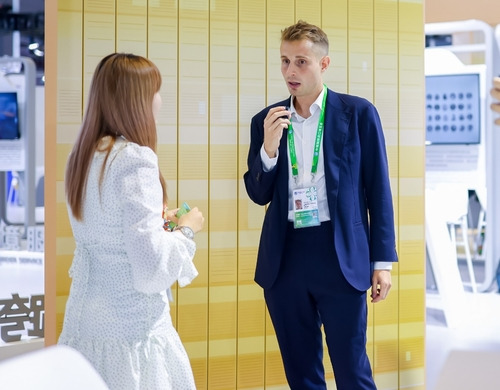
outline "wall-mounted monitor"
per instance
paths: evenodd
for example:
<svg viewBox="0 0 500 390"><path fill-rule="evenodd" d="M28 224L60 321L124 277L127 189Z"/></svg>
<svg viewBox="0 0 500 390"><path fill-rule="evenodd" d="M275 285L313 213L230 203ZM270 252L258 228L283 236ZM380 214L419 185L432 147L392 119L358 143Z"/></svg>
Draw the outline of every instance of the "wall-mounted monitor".
<svg viewBox="0 0 500 390"><path fill-rule="evenodd" d="M481 140L480 78L480 73L465 73L459 74L426 75L426 144L479 144Z"/></svg>
<svg viewBox="0 0 500 390"><path fill-rule="evenodd" d="M17 92L0 92L0 140L12 140L20 138L19 123L19 112L17 96Z"/></svg>

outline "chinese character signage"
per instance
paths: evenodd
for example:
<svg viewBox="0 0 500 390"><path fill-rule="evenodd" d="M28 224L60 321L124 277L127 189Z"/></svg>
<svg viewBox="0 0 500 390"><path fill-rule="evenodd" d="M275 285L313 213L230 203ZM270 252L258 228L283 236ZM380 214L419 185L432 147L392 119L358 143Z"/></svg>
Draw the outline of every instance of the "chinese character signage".
<svg viewBox="0 0 500 390"><path fill-rule="evenodd" d="M19 294L11 294L13 296L7 299L0 299L0 337L2 342L6 343L20 341L23 335L30 337L44 337L44 295L34 295L21 297Z"/></svg>

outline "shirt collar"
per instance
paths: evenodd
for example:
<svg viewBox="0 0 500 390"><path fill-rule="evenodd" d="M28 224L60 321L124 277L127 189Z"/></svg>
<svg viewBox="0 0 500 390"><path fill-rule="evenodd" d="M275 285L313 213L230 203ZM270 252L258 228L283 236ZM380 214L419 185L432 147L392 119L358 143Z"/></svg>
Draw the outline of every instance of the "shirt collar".
<svg viewBox="0 0 500 390"><path fill-rule="evenodd" d="M323 98L325 92L326 94L325 88L322 88L321 92L320 93L317 98L310 107L309 110L312 117L315 114L319 108L320 111L321 109L322 102ZM295 118L300 117L300 116L297 112L294 106L294 101L293 97L291 97L290 101L290 111L293 116L295 116Z"/></svg>

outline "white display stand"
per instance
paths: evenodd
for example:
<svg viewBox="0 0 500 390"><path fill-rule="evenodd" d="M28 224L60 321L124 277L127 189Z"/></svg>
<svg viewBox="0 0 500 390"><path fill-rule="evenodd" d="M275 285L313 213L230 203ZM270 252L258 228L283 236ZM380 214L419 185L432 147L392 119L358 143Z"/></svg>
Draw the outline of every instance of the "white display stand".
<svg viewBox="0 0 500 390"><path fill-rule="evenodd" d="M435 123L434 116L459 116L458 109L454 110L452 115L449 108L445 110L443 108L457 106L462 102L464 107L474 101L477 107L469 112L476 117L475 121L453 121L454 124L467 123L474 123L480 143L454 143L458 137L472 133L467 130L441 130L436 133L443 139L449 138L450 143L444 144L431 144L426 146L426 189L433 189L442 206L433 210L443 215L442 223L450 230L449 239L455 247L454 267L457 268L458 255L457 246L461 246L467 263L472 291L477 293L478 289L472 263L473 257L468 235L469 228L468 205L468 198L469 190L473 190L480 194L484 193L486 188L485 107L485 64L475 65L465 65L452 53L448 50L437 47L426 49L425 63L426 75L435 81L445 80L449 78L454 82L450 85L438 84L426 89L426 95L448 96L448 101L436 100L427 102L432 108L434 104L442 107L441 111L431 108L427 114L433 119L428 122ZM457 98L450 100L449 95L458 92L465 94L475 95L474 98L461 100ZM457 86L453 83L469 82L471 79L476 80L470 92L462 86ZM428 235L427 241L435 240L434 236ZM461 115L467 114L467 109L463 108ZM457 239L456 227L460 233L460 239ZM482 207L487 207L482 196ZM436 263L431 260L431 264L436 268Z"/></svg>
<svg viewBox="0 0 500 390"><path fill-rule="evenodd" d="M7 198L5 213L5 220L11 224L20 225L24 224L26 208L21 202L18 202L18 198L25 195L24 180L16 170L11 172L12 177L10 189ZM36 198L40 192L43 198L44 184L44 166L37 166L35 174L35 178ZM40 206L35 199L35 223L40 224L44 224L45 211L43 203Z"/></svg>
<svg viewBox="0 0 500 390"><path fill-rule="evenodd" d="M35 110L36 67L34 61L27 57L0 57L0 67L8 67L17 63L23 66L23 73L17 74L5 74L0 77L0 91L17 91L19 108L19 121L21 136L19 140L0 140L0 218L9 223L6 217L6 204L5 171L24 171L24 224L26 228L36 224L35 211L36 203L35 199L36 189L36 158L35 153L36 149Z"/></svg>
<svg viewBox="0 0 500 390"><path fill-rule="evenodd" d="M458 217L455 205L448 205L444 192L434 189L426 189L425 211L426 215L425 222L425 228L427 240L427 251L430 259L433 263L432 265L435 281L440 293L439 300L428 299L427 303L427 307L435 308L443 310L445 315L447 325L451 328L457 328L468 314L464 308L465 293L458 268L457 269L456 249L452 244L447 225L447 221Z"/></svg>
<svg viewBox="0 0 500 390"><path fill-rule="evenodd" d="M496 26L495 31L495 36L498 49L499 53L500 51L500 24Z"/></svg>
<svg viewBox="0 0 500 390"><path fill-rule="evenodd" d="M451 35L460 38L445 46L428 47L425 51L425 75L471 73L479 73L481 78L481 140L479 144L471 145L430 145L426 147L426 192L428 196L426 207L426 238L430 264L433 269L443 309L448 322L456 323L460 317L459 298L465 290L457 268L456 248L454 248L450 234L445 234L450 223L449 211L453 204L453 198L468 196L468 190L475 190L486 212L487 222L483 256L485 267L485 280L476 287L480 293L491 287L500 255L500 240L496 238L500 232L500 181L498 177L500 170L500 133L494 129L492 115L489 107L491 103L489 92L493 75L499 73L499 49L491 26L477 20L425 24L425 36ZM458 192L447 199L439 190L446 187L453 188ZM468 56L474 56L474 61L467 63L460 60ZM455 211L455 216L459 216L461 204ZM500 36L499 27L495 33Z"/></svg>

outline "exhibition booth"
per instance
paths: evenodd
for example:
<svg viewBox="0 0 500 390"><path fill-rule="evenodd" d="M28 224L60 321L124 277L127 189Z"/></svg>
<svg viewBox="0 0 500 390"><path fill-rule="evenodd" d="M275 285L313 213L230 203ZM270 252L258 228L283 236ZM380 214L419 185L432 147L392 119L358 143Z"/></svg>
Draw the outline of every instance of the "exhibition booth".
<svg viewBox="0 0 500 390"><path fill-rule="evenodd" d="M37 134L43 114L40 115L40 107L43 113L43 90L36 86L36 66L29 57L11 57L5 56L0 58L0 67L3 71L0 77L0 359L42 346L44 315L44 183L43 162L37 161L37 141L43 143L43 134ZM40 106L37 111L37 99Z"/></svg>
<svg viewBox="0 0 500 390"><path fill-rule="evenodd" d="M498 31L482 21L468 20L464 21L427 24L425 28L426 39L425 60L426 95L426 242L429 270L433 274L435 293L427 294L427 306L443 310L448 326L458 326L465 316L469 315L463 304L467 293L479 294L498 291L497 274L500 252L500 241L493 239L500 234L500 184L497 178L500 166L500 134L493 123L490 92L493 76L500 74L500 63Z"/></svg>
<svg viewBox="0 0 500 390"><path fill-rule="evenodd" d="M494 294L499 298L498 274L500 254L500 240L492 239L500 234L500 181L496 177L500 171L500 130L493 125L489 93L493 76L500 74L500 24L496 29L479 20L426 24L425 74L426 92L425 128L426 158L425 196L426 200L425 225L428 271L432 273L433 285L426 297L427 306L441 310L449 327L459 326L464 316L469 315L463 304L469 294ZM28 57L0 57L0 67L12 69L0 75L0 360L43 347L44 323L44 169L40 146L43 142L43 87L37 87L34 65Z"/></svg>

